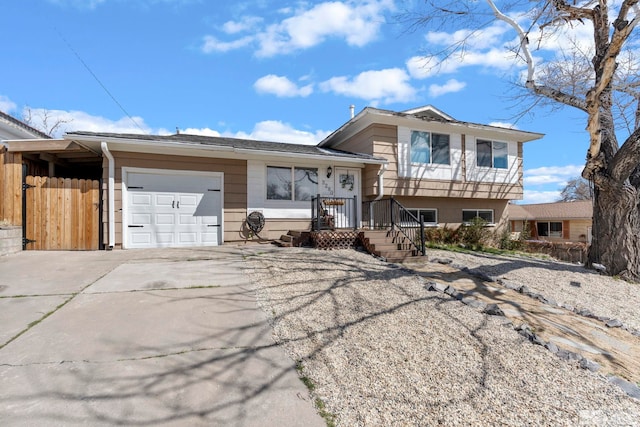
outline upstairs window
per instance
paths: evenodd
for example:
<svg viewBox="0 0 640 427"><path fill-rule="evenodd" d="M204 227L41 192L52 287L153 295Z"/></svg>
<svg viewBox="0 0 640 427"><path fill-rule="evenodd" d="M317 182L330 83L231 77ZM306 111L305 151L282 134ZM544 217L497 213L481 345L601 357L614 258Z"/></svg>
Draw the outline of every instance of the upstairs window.
<svg viewBox="0 0 640 427"><path fill-rule="evenodd" d="M477 140L477 166L484 167L502 169L507 169L508 165L508 147L507 143L487 140Z"/></svg>
<svg viewBox="0 0 640 427"><path fill-rule="evenodd" d="M317 194L318 188L318 171L316 168L288 167L281 167L267 166L267 200L309 201Z"/></svg>
<svg viewBox="0 0 640 427"><path fill-rule="evenodd" d="M450 165L450 148L449 135L426 132L418 131L411 131L411 163L435 164Z"/></svg>

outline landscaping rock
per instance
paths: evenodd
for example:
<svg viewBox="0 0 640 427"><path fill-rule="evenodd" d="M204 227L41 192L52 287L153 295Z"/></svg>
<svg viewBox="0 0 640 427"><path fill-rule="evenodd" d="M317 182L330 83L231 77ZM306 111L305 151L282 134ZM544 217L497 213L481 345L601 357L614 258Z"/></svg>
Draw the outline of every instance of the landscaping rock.
<svg viewBox="0 0 640 427"><path fill-rule="evenodd" d="M455 288L451 286L447 286L444 291L447 295L453 296L454 294L458 293L456 289Z"/></svg>
<svg viewBox="0 0 640 427"><path fill-rule="evenodd" d="M544 345L545 348L554 354L558 353L559 349L556 344L550 341L545 344Z"/></svg>
<svg viewBox="0 0 640 427"><path fill-rule="evenodd" d="M437 263L445 265L448 265L452 263L452 261L451 259L443 258L435 258L430 261L436 263Z"/></svg>
<svg viewBox="0 0 640 427"><path fill-rule="evenodd" d="M606 326L610 328L618 328L623 326L623 324L620 320L616 319L611 319L605 323Z"/></svg>
<svg viewBox="0 0 640 427"><path fill-rule="evenodd" d="M530 294L531 292L531 291L528 287L523 285L518 290L519 293L524 294Z"/></svg>
<svg viewBox="0 0 640 427"><path fill-rule="evenodd" d="M516 291L521 288L521 285L514 283L504 279L498 279L497 282L501 285L508 289L512 290L516 290Z"/></svg>
<svg viewBox="0 0 640 427"><path fill-rule="evenodd" d="M640 388L635 384L627 381L619 377L615 376L609 376L608 378L609 382L613 383L619 387L628 395L633 398L640 399Z"/></svg>
<svg viewBox="0 0 640 427"><path fill-rule="evenodd" d="M496 304L488 304L484 310L482 311L485 313L489 315L496 316L505 316L505 315L501 308Z"/></svg>
<svg viewBox="0 0 640 427"><path fill-rule="evenodd" d="M583 369L587 369L592 372L597 372L601 367L598 363L590 360L586 358L583 358L580 362L580 367Z"/></svg>
<svg viewBox="0 0 640 427"><path fill-rule="evenodd" d="M473 297L469 296L464 296L461 300L463 303L469 306L476 308L483 309L486 307L486 303L483 302Z"/></svg>
<svg viewBox="0 0 640 427"><path fill-rule="evenodd" d="M436 282L431 281L427 283L427 289L430 291L434 291L444 293L448 285Z"/></svg>
<svg viewBox="0 0 640 427"><path fill-rule="evenodd" d="M558 357L564 360L569 361L580 361L584 358L580 354L566 350L562 349L560 349L556 354Z"/></svg>

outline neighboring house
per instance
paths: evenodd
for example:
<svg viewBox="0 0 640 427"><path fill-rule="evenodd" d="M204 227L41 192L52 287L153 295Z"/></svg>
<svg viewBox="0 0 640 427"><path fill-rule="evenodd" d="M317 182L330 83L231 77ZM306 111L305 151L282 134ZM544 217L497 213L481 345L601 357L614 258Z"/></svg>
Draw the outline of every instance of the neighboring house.
<svg viewBox="0 0 640 427"><path fill-rule="evenodd" d="M562 202L518 205L514 204L509 204L509 216L511 232L520 233L525 229L532 240L545 240L557 242L591 242L593 203L589 200L585 201Z"/></svg>
<svg viewBox="0 0 640 427"><path fill-rule="evenodd" d="M357 228L362 217L362 203L392 196L432 226L457 226L479 215L493 226L506 226L506 209L510 199L522 199L522 143L541 138L541 134L457 121L432 106L402 112L396 112L372 108L365 109L316 146L178 134L168 136L77 132L67 133L62 140L39 141L33 145L11 140L8 151L28 156L37 153L50 159L67 156L73 151L74 159L97 172L102 179L102 205L103 247L123 248L212 245L255 238L248 230L245 222L249 213L257 211L263 214L266 224L258 237L265 239L275 239L290 230L310 230L312 223L312 198L317 195L337 204L352 200L353 211L341 218L331 215L331 222L343 228Z"/></svg>
<svg viewBox="0 0 640 427"><path fill-rule="evenodd" d="M15 118L10 115L0 111L0 141L6 140L29 139L37 139L50 138L48 135Z"/></svg>

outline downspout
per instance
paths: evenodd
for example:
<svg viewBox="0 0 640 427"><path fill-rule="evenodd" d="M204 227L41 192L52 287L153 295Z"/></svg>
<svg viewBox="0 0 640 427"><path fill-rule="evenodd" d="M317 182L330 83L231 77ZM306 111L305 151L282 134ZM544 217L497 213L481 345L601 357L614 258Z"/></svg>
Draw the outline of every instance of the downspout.
<svg viewBox="0 0 640 427"><path fill-rule="evenodd" d="M380 200L384 195L384 180L383 176L388 167L388 164L384 163L381 167L378 173L378 194L374 200L375 201Z"/></svg>
<svg viewBox="0 0 640 427"><path fill-rule="evenodd" d="M115 161L113 156L109 150L106 142L101 142L101 147L103 154L108 158L108 249L113 249L115 245L115 172Z"/></svg>

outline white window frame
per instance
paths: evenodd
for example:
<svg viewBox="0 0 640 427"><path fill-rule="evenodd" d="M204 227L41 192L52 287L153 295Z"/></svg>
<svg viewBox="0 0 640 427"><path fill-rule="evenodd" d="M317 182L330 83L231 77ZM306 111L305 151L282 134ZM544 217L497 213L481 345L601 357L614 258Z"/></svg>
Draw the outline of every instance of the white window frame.
<svg viewBox="0 0 640 427"><path fill-rule="evenodd" d="M498 141L478 138L476 141L476 166L480 168L494 169L499 170L507 170L509 167L509 143L504 141ZM482 142L484 143L489 142L491 145L491 156L490 154L491 162L491 166L479 165L480 156L478 148L478 144ZM496 160L495 151L496 151L495 146L496 143L500 144L504 144L506 149L506 162L505 167L495 167Z"/></svg>
<svg viewBox="0 0 640 427"><path fill-rule="evenodd" d="M451 166L451 135L449 134L436 132L416 130L412 129L409 135L409 159L411 164L420 165L447 166ZM429 135L429 162L416 162L412 160L413 154L413 148L411 144L412 139L414 133L423 133ZM433 162L433 134L437 135L446 136L448 140L448 163L437 163Z"/></svg>
<svg viewBox="0 0 640 427"><path fill-rule="evenodd" d="M319 180L320 174L320 168L312 166L291 165L287 165L267 164L265 170L265 200L270 203L310 203L310 200L300 200L296 199L295 176L295 171L298 169L315 170ZM285 169L289 169L290 173L291 193L291 198L287 199L273 199L268 197L268 189L267 187L269 183L268 176L268 172L269 168ZM317 194L319 187L319 183L316 183L316 192L310 196L314 198Z"/></svg>
<svg viewBox="0 0 640 427"><path fill-rule="evenodd" d="M490 212L491 214L491 221L488 221L487 226L491 226L495 225L495 213L493 209L462 209L462 223L466 225L470 225L470 222L464 220L464 212L475 212L476 216L473 218L478 217L483 218L478 214L481 212Z"/></svg>

